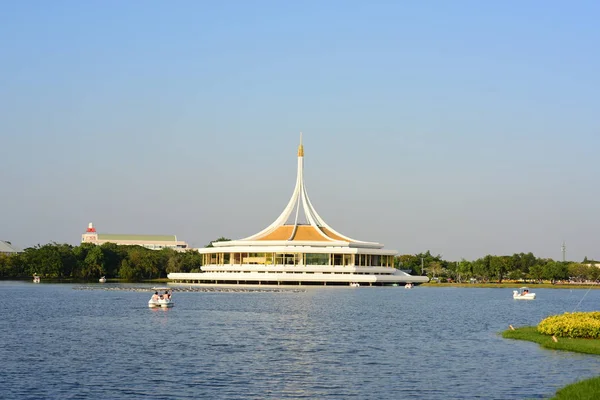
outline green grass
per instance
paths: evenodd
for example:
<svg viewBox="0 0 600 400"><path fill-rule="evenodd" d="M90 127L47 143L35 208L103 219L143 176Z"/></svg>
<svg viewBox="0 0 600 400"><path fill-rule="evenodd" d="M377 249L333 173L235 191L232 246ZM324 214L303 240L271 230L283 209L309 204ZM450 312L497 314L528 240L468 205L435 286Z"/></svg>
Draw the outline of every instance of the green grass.
<svg viewBox="0 0 600 400"><path fill-rule="evenodd" d="M538 333L536 327L524 327L502 332L502 337L509 339L524 340L534 342L539 344L543 347L548 349L577 352L580 353L600 355L600 340L594 339L558 338L556 343L551 336ZM591 400L599 398L600 388L600 377L596 377L571 384L558 390L552 400Z"/></svg>
<svg viewBox="0 0 600 400"><path fill-rule="evenodd" d="M600 377L596 377L565 386L557 391L555 396L550 400L598 400L600 393Z"/></svg>
<svg viewBox="0 0 600 400"><path fill-rule="evenodd" d="M513 330L507 330L502 333L502 337L509 339L524 340L538 343L544 348L590 354L600 355L600 340L596 339L561 338L557 338L557 342L553 341L552 336L542 334L538 332L536 327L524 327Z"/></svg>

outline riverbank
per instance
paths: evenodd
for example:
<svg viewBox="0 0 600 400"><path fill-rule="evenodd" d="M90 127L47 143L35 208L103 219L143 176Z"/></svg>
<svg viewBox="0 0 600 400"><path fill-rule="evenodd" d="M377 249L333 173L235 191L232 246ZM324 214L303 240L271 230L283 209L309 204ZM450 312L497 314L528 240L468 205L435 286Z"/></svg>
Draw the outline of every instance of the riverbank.
<svg viewBox="0 0 600 400"><path fill-rule="evenodd" d="M433 287L449 287L472 288L519 288L525 286L533 289L537 288L558 289L600 289L600 284L586 284L564 283L535 283L513 282L491 283L442 283L431 282L420 284L420 286Z"/></svg>
<svg viewBox="0 0 600 400"><path fill-rule="evenodd" d="M96 278L92 279L83 279L61 278L53 278L41 277L41 283L51 283L74 284L84 284L97 283L100 281ZM130 280L115 278L110 278L106 277L106 283L130 283L147 284L168 283L172 281L167 278L146 279L138 280ZM32 282L32 277L24 277L10 278L2 277L0 281L11 281Z"/></svg>
<svg viewBox="0 0 600 400"><path fill-rule="evenodd" d="M497 283L444 283L431 282L419 284L418 286L431 287L482 288L499 288L503 289L510 288L514 289L526 286L533 289L539 288L552 289L600 289L600 284L587 284L557 283L553 284L548 282L542 283L507 282ZM140 283L165 284L172 281L167 278L146 279L138 280L129 280L107 277L107 283ZM48 278L42 277L42 283L97 283L96 279L87 280L62 278ZM30 277L11 278L3 277L0 280L32 281Z"/></svg>
<svg viewBox="0 0 600 400"><path fill-rule="evenodd" d="M523 328L510 329L502 332L502 337L507 339L524 340L537 343L544 348L555 350L568 351L589 354L600 355L600 340L588 339L560 338L554 340L552 336L544 335L537 332L537 327L521 327ZM596 377L577 382L564 387L558 390L552 400L590 400L597 399L600 392L600 377Z"/></svg>

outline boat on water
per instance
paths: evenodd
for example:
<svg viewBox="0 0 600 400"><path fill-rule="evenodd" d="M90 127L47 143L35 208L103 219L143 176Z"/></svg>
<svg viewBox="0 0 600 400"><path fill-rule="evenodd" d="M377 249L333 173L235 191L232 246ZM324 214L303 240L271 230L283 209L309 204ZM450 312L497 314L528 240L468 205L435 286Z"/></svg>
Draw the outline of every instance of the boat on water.
<svg viewBox="0 0 600 400"><path fill-rule="evenodd" d="M360 284L357 282L352 282L348 285L350 285L350 287L360 287Z"/></svg>
<svg viewBox="0 0 600 400"><path fill-rule="evenodd" d="M40 276L39 276L35 274L34 273L33 279L33 283L40 283L41 279L40 281Z"/></svg>
<svg viewBox="0 0 600 400"><path fill-rule="evenodd" d="M411 289L413 288L413 284L412 283L409 283L405 284L404 288L407 289Z"/></svg>
<svg viewBox="0 0 600 400"><path fill-rule="evenodd" d="M167 287L156 287L151 289L155 292L151 298L148 302L148 306L151 308L170 308L174 306L174 303L172 299L172 289Z"/></svg>
<svg viewBox="0 0 600 400"><path fill-rule="evenodd" d="M517 290L513 290L513 299L520 300L532 300L536 298L536 294L529 291L529 288L525 287L522 287Z"/></svg>
<svg viewBox="0 0 600 400"><path fill-rule="evenodd" d="M99 280L100 283L105 283L106 281L106 277L104 276L102 276Z"/></svg>

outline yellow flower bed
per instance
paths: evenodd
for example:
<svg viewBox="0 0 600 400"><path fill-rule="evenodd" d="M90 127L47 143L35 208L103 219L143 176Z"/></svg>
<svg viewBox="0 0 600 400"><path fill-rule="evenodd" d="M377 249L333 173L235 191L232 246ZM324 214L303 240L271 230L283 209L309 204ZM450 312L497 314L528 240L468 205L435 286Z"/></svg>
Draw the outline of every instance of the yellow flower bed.
<svg viewBox="0 0 600 400"><path fill-rule="evenodd" d="M548 317L540 322L537 327L538 332L542 334L559 336L559 337L582 338L600 338L600 312L582 312L568 313Z"/></svg>

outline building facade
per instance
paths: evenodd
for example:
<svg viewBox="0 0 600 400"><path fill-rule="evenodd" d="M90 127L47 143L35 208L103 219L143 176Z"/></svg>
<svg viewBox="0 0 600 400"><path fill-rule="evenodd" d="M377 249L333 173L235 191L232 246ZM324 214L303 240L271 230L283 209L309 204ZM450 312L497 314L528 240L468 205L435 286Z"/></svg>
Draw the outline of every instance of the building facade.
<svg viewBox="0 0 600 400"><path fill-rule="evenodd" d="M11 255L16 254L21 252L23 251L19 249L11 244L11 242L5 241L0 241L0 254L4 254Z"/></svg>
<svg viewBox="0 0 600 400"><path fill-rule="evenodd" d="M197 249L203 256L203 265L200 273L169 273L168 278L175 282L184 283L213 284L326 285L393 285L428 282L428 277L414 276L394 268L394 258L398 251L384 249L382 244L357 240L340 233L327 224L316 211L309 198L304 183L304 148L301 141L298 149L297 174L295 189L289 202L282 213L271 225L252 236L240 240L212 242L213 247Z"/></svg>
<svg viewBox="0 0 600 400"><path fill-rule="evenodd" d="M185 251L189 249L188 244L184 241L177 240L176 235L150 235L128 234L108 234L98 233L92 223L89 223L88 227L85 233L82 234L81 242L99 245L106 243L114 243L118 245L137 245L154 250L160 250L165 248L169 248L178 251Z"/></svg>

